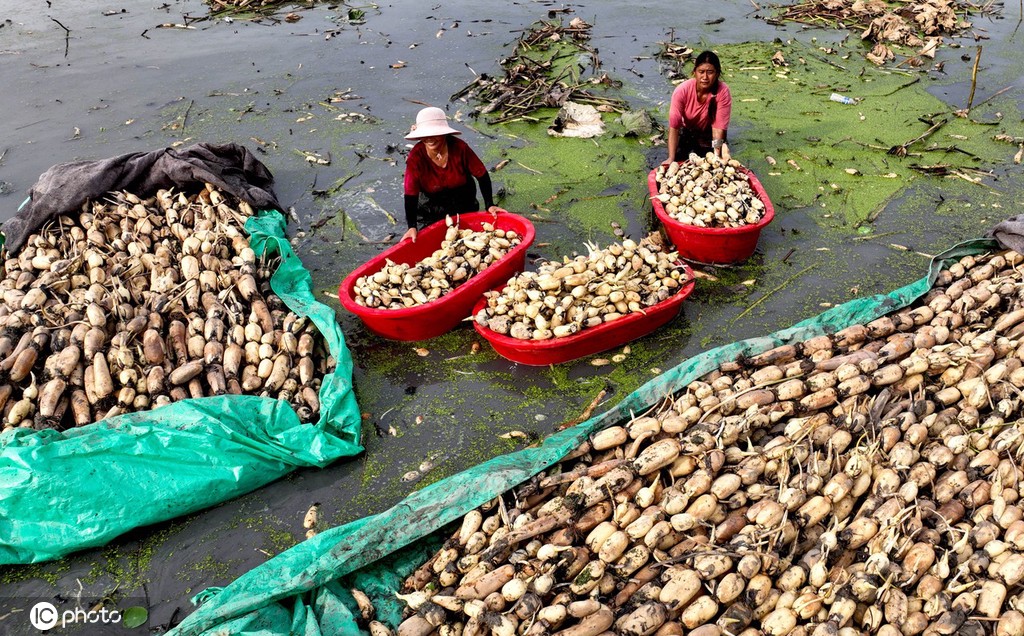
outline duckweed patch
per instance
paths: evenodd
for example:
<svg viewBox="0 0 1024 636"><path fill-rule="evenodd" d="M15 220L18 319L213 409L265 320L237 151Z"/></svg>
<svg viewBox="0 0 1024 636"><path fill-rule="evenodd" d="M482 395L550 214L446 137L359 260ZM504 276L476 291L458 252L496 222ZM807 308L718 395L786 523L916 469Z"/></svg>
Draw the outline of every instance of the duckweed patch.
<svg viewBox="0 0 1024 636"><path fill-rule="evenodd" d="M852 54L849 46L831 54L793 39L784 43L748 43L720 47L724 79L733 94L733 119L738 130L732 137L733 154L757 174L776 205L784 209L812 207L820 211L819 222L827 214L849 228L873 220L895 194L913 184L933 177L920 171L937 166L965 184L970 179L989 184L976 170L1008 162L1007 146L991 140L996 133L1018 136L1024 133L1020 107L1011 96L998 97L972 111L970 119L955 116L952 108L928 93L920 73L879 68ZM976 188L971 197L980 203L991 203L999 197L990 189ZM855 105L843 105L829 100L833 91L861 100ZM780 52L787 64L776 67L771 58ZM904 146L934 126L938 127L924 139ZM996 113L1003 113L994 126L980 122L993 121Z"/></svg>
<svg viewBox="0 0 1024 636"><path fill-rule="evenodd" d="M295 535L286 529L287 524L275 515L260 514L240 518L232 524L232 527L244 526L250 530L264 534L264 546L267 552L275 554L285 551L299 542Z"/></svg>
<svg viewBox="0 0 1024 636"><path fill-rule="evenodd" d="M512 212L527 216L534 224L538 235L529 253L550 260L586 252L585 241L596 242L600 247L619 239L614 235L613 223L625 229L647 203L645 158L635 138L605 135L596 139L559 138L546 136L544 124L525 124L520 122L502 127L507 133L526 142L517 147L507 149L501 154L510 161L503 169L493 174L491 179L506 190L500 204Z"/></svg>
<svg viewBox="0 0 1024 636"><path fill-rule="evenodd" d="M350 344L356 354L358 382L356 387L361 401L366 400L370 403L379 403L386 394L397 388L403 390L410 396L415 395L418 385L432 384L442 379L452 381L458 377L457 370L469 362L468 356L488 359L488 352L483 345L478 355L471 354L472 343L480 340L471 329L457 328L432 340L420 342L402 342L388 340L369 335L366 340ZM426 350L427 356L418 355L417 349Z"/></svg>
<svg viewBox="0 0 1024 636"><path fill-rule="evenodd" d="M131 593L150 581L146 574L151 573L151 565L154 557L164 544L171 540L188 525L190 518L186 517L172 522L152 534L142 536L137 545L113 543L103 549L98 559L89 565L89 572L80 578L83 584L92 585L101 582L112 585L122 593ZM52 567L56 569L51 575L51 584L56 585L64 573L70 571L72 562L76 559L73 555L55 562ZM32 569L37 566L27 566Z"/></svg>
<svg viewBox="0 0 1024 636"><path fill-rule="evenodd" d="M469 467L516 448L514 441L499 439L496 431L492 430L484 437L475 436L453 451L458 453L454 456L438 462L432 469L420 475L414 482L403 481L402 477L406 472L418 469L421 460L404 448L389 448L387 444L382 445L366 456L363 466L359 490L345 506L365 510L381 510L393 504L406 495ZM416 461L410 461L410 456L414 457Z"/></svg>
<svg viewBox="0 0 1024 636"><path fill-rule="evenodd" d="M65 559L52 563L33 564L22 566L6 565L0 567L0 584L7 585L12 585L33 580L39 580L43 581L52 587L57 585L62 578L70 569L70 563Z"/></svg>
<svg viewBox="0 0 1024 636"><path fill-rule="evenodd" d="M81 578L82 583L89 586L100 584L106 587L115 587L123 593L127 593L141 588L149 579L142 574L148 571L153 552L151 547L143 546L136 550L125 550L123 546L112 545L103 549L100 560L93 563L89 573Z"/></svg>
<svg viewBox="0 0 1024 636"><path fill-rule="evenodd" d="M351 137L378 129L379 123L376 118L358 111L357 107L343 108L326 100L314 103L279 104L272 105L257 92L238 86L226 86L223 91L212 94L201 100L191 100L186 103L175 102L162 108L159 113L164 119L163 132L181 137L181 144L207 139L232 139L255 150L259 155L272 153L288 159L294 170L323 168L306 159L304 153L315 153L332 164L345 161L353 154ZM278 79L287 86L265 89L277 97L286 93L289 86L296 81L296 77L286 76ZM273 131L269 136L253 135L253 131ZM315 178L310 178L311 190L316 188ZM289 123L283 127L277 118L283 118ZM358 158L361 154L357 149L354 153Z"/></svg>
<svg viewBox="0 0 1024 636"><path fill-rule="evenodd" d="M710 273L716 278L712 279L697 279L694 293L699 294L702 299L714 303L727 303L740 301L746 298L755 287L760 287L762 278L766 275L768 269L765 264L763 255L755 253L749 260L738 266L717 267L711 268Z"/></svg>
<svg viewBox="0 0 1024 636"><path fill-rule="evenodd" d="M365 493L379 485L379 479L384 473L390 464L378 453L368 453L364 455L362 465L363 467L361 485L359 493ZM361 496L357 493L357 497Z"/></svg>
<svg viewBox="0 0 1024 636"><path fill-rule="evenodd" d="M205 580L217 583L227 583L233 580L242 560L238 559L219 560L208 555L200 559L189 563L185 570L178 573L178 579L195 576L200 576Z"/></svg>

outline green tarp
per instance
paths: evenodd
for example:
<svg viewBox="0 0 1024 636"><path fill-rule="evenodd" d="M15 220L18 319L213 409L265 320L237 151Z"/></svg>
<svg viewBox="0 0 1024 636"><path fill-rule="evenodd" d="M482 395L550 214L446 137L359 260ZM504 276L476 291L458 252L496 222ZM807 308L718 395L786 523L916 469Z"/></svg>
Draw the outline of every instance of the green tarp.
<svg viewBox="0 0 1024 636"><path fill-rule="evenodd" d="M927 277L887 294L857 299L768 336L740 341L699 354L642 386L614 408L572 428L553 434L540 446L496 458L417 491L388 511L326 531L260 565L223 588L211 588L193 599L200 607L169 633L174 636L220 635L275 636L286 634L309 636L355 635L361 633L354 619L355 603L347 590L355 586L371 595L380 620L395 628L403 605L395 596L404 577L426 560L445 538L443 528L469 511L559 461L596 430L627 420L730 360L872 320L906 306L929 291L944 261L997 248L994 241L978 239L959 244L932 260Z"/></svg>
<svg viewBox="0 0 1024 636"><path fill-rule="evenodd" d="M285 239L285 219L278 211L264 211L245 223L256 255L279 254L281 261L271 280L271 287L297 315L309 317L323 336L338 366L324 378L320 391L321 414L317 424L302 424L290 406L275 399L229 395L181 401L152 411L129 414L67 431L16 429L0 435L0 564L31 563L54 559L80 549L102 545L132 528L171 519L211 506L256 489L300 467L322 467L338 459L360 453L360 416L352 388L352 360L332 309L314 299L311 277Z"/></svg>

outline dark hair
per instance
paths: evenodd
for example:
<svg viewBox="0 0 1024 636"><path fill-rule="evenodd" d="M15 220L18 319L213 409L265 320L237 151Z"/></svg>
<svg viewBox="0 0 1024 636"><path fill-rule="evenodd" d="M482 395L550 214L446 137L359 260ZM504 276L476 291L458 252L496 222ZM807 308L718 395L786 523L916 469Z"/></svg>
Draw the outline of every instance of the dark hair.
<svg viewBox="0 0 1024 636"><path fill-rule="evenodd" d="M695 60L694 65L694 69L704 64L711 64L720 76L722 71L720 61L717 55L713 51L707 50L700 53Z"/></svg>

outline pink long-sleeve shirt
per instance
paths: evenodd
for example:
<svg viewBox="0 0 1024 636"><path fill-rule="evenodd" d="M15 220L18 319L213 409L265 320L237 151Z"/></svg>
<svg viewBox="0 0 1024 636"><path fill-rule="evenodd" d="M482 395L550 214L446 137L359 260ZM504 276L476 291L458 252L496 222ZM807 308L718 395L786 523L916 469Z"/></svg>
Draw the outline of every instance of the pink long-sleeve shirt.
<svg viewBox="0 0 1024 636"><path fill-rule="evenodd" d="M673 92L670 105L669 126L681 130L686 129L702 141L701 145L710 145L712 127L727 130L731 114L731 94L729 88L723 81L719 80L717 93L712 95L702 104L698 101L696 93L696 81L692 78L680 83ZM709 116L709 109L712 101L717 101L715 116L712 122Z"/></svg>

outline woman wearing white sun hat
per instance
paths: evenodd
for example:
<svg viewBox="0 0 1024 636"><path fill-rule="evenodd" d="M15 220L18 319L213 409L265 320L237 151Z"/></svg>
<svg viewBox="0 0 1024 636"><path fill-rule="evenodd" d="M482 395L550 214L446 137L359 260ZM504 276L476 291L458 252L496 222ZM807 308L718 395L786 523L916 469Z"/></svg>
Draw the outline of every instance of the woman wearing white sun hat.
<svg viewBox="0 0 1024 636"><path fill-rule="evenodd" d="M400 240L416 239L417 229L452 215L480 210L476 195L477 181L487 210L493 214L506 211L493 204L491 181L486 168L468 144L457 137L461 132L450 127L444 111L436 107L428 107L419 111L416 121L406 139L419 141L408 154L404 182L404 205L408 230Z"/></svg>

